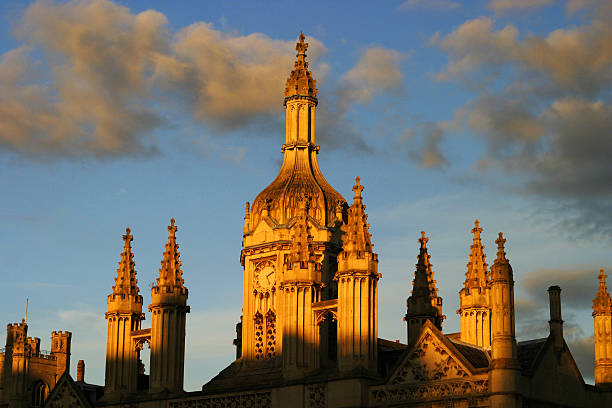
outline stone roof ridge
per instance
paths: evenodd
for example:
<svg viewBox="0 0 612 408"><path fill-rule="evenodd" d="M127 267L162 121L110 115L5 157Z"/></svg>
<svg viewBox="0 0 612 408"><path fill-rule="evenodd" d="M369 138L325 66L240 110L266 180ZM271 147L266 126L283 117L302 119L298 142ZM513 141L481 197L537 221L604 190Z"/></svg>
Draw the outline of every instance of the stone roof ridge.
<svg viewBox="0 0 612 408"><path fill-rule="evenodd" d="M285 102L292 97L303 96L313 98L316 102L317 91L316 84L316 80L314 80L311 73L308 68L308 63L306 60L306 51L308 48L309 44L305 42L305 37L302 32L299 37L299 40L296 45L297 59L294 63L294 68L286 82L285 93Z"/></svg>
<svg viewBox="0 0 612 408"><path fill-rule="evenodd" d="M475 226L472 230L474 236L472 245L470 247L469 261L467 267L466 278L464 284L465 288L484 287L488 286L490 279L486 257L480 235L483 230L479 225L479 220L475 219Z"/></svg>
<svg viewBox="0 0 612 408"><path fill-rule="evenodd" d="M498 247L497 256L491 269L491 279L496 280L513 281L513 273L512 268L506 256L505 247L506 240L503 236L503 232L499 232L497 240L495 241Z"/></svg>
<svg viewBox="0 0 612 408"><path fill-rule="evenodd" d="M600 315L608 315L612 314L612 299L609 293L607 288L606 281L607 276L604 272L604 269L601 269L598 278L600 282L598 290L596 296L593 300L593 316Z"/></svg>
<svg viewBox="0 0 612 408"><path fill-rule="evenodd" d="M168 239L159 271L159 276L157 279L157 286L182 287L184 286L184 281L182 277L180 254L178 250L179 246L176 241L176 232L178 229L175 224L175 219L172 217L170 226L168 226L169 235Z"/></svg>
<svg viewBox="0 0 612 408"><path fill-rule="evenodd" d="M343 237L343 251L347 254L355 254L359 257L366 253L372 253L373 245L371 241L371 235L369 232L369 225L367 222L368 215L364 212L366 207L363 203L362 192L364 188L360 182L360 178L356 176L356 183L353 187L354 194L353 203L348 209L347 223L342 227L345 233Z"/></svg>
<svg viewBox="0 0 612 408"><path fill-rule="evenodd" d="M124 241L124 246L121 255L121 259L118 264L117 275L115 279L115 284L113 287L113 294L126 295L139 295L139 289L137 285L137 280L136 276L135 263L133 259L133 255L131 245L133 238L129 226L126 230L126 234L122 236Z"/></svg>

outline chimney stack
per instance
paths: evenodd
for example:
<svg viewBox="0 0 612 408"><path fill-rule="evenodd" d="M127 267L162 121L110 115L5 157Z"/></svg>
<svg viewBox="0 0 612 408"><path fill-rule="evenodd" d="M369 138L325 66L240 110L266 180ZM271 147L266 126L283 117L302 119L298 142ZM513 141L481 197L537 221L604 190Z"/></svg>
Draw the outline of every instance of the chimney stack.
<svg viewBox="0 0 612 408"><path fill-rule="evenodd" d="M561 288L557 285L548 287L550 310L550 318L549 322L550 330L550 334L553 338L556 351L561 351L563 347L563 323L561 311L561 300L560 298Z"/></svg>
<svg viewBox="0 0 612 408"><path fill-rule="evenodd" d="M84 382L85 366L84 359L83 361L82 359L78 361L77 366L77 382Z"/></svg>

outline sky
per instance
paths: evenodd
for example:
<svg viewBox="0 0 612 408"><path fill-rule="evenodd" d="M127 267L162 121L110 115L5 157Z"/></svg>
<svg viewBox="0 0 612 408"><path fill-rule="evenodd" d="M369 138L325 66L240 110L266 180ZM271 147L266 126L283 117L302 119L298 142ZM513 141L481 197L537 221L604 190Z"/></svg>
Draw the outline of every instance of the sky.
<svg viewBox="0 0 612 408"><path fill-rule="evenodd" d="M406 341L405 302L410 293L421 229L425 231L439 293L444 299L444 332L458 332L458 293L465 277L474 220L479 218L489 264L494 258L497 232L504 231L507 255L514 269L518 339L523 340L548 336L547 286L561 285L566 340L587 382L593 382L593 325L591 311L599 269L612 270L612 4L604 0L484 0L480 1L418 0L372 2L338 1L198 2L77 0L32 2L5 0L0 5L0 219L5 232L0 235L3 293L0 299L0 337L8 323L21 321L29 298L29 335L42 338L42 348L49 349L51 330L70 330L73 334L71 373L74 378L78 359L86 362L86 382L103 384L106 325L104 314L123 245L121 235L130 226L139 285L146 305L161 261L170 218L174 216L191 311L187 320L185 389L197 390L234 359L235 324L241 315L242 273L240 255L245 204L270 183L280 168L284 131L283 90L295 56L295 41L303 30L309 43L308 59L319 90L317 137L321 169L332 186L349 200L356 175L361 177L375 250L379 255L379 337Z"/></svg>

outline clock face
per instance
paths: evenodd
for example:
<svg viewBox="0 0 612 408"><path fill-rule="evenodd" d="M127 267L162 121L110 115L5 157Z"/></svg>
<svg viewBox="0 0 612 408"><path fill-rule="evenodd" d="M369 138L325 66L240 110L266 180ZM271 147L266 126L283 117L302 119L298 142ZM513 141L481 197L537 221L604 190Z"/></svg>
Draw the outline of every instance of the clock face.
<svg viewBox="0 0 612 408"><path fill-rule="evenodd" d="M271 262L265 262L264 264L258 265L255 271L256 272L255 277L257 286L258 286L262 289L269 289L273 287L275 283L275 270Z"/></svg>

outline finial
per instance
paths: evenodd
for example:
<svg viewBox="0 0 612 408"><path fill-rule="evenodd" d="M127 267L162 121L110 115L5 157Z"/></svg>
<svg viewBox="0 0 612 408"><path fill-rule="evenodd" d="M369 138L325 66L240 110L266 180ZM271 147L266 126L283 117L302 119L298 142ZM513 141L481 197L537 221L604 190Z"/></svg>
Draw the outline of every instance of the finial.
<svg viewBox="0 0 612 408"><path fill-rule="evenodd" d="M168 226L168 231L172 233L173 235L177 230L178 229L175 225L175 219L173 218L171 218L171 224L172 225Z"/></svg>
<svg viewBox="0 0 612 408"><path fill-rule="evenodd" d="M250 205L249 201L247 201L245 207L245 211L247 215L250 213Z"/></svg>
<svg viewBox="0 0 612 408"><path fill-rule="evenodd" d="M600 269L600 273L598 277L598 278L600 282L600 286L605 287L605 284L607 276L604 272L604 269Z"/></svg>
<svg viewBox="0 0 612 408"><path fill-rule="evenodd" d="M360 177L357 176L355 180L356 181L356 185L353 186L352 190L354 191L355 195L354 197L357 198L361 198L361 194L364 188L360 183Z"/></svg>
<svg viewBox="0 0 612 408"><path fill-rule="evenodd" d="M299 41L296 45L296 49L298 52L297 56L300 57L300 56L304 56L305 58L306 54L305 53L309 45L308 43L305 43L305 36L302 31L299 37Z"/></svg>
<svg viewBox="0 0 612 408"><path fill-rule="evenodd" d="M480 223L478 219L476 219L475 222L475 228L472 229L472 231L476 237L476 238L480 238L480 234L483 230L483 229L479 227L479 223Z"/></svg>
<svg viewBox="0 0 612 408"><path fill-rule="evenodd" d="M309 44L305 42L305 37L303 33L301 33L298 42L296 43L297 59L294 63L294 68L286 83L285 94L285 105L289 99L289 98L301 96L302 97L309 97L316 104L317 103L316 96L317 92L316 85L316 81L313 79L312 74L308 69L308 63L306 60L306 51L309 45Z"/></svg>
<svg viewBox="0 0 612 408"><path fill-rule="evenodd" d="M128 226L126 229L126 234L122 236L126 246L129 246L130 242L133 240L133 236L129 233L131 233L131 230Z"/></svg>
<svg viewBox="0 0 612 408"><path fill-rule="evenodd" d="M421 231L421 238L418 239L418 241L421 245L422 250L423 249L426 249L426 245L428 241L428 239L429 238L425 237L425 231Z"/></svg>
<svg viewBox="0 0 612 408"><path fill-rule="evenodd" d="M506 240L505 238L504 240L503 233L499 231L498 238L495 242L496 242L498 246L498 250L503 251Z"/></svg>

